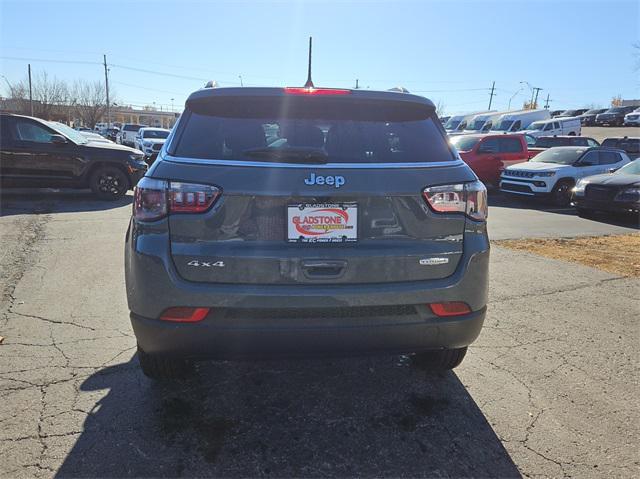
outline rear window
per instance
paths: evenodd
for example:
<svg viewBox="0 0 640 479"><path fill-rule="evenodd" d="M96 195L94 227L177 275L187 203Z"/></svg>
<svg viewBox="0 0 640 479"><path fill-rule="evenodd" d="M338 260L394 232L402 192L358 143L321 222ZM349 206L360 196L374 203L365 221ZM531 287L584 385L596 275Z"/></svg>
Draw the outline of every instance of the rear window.
<svg viewBox="0 0 640 479"><path fill-rule="evenodd" d="M199 107L182 118L184 122L176 146L170 147L173 155L190 158L217 159L295 163L400 163L449 161L454 158L444 136L438 119L433 112L426 111L422 105L389 105L396 102L380 102L352 101L345 104L310 102L306 105L302 99L278 99L265 100L256 106L243 99L223 109Z"/></svg>
<svg viewBox="0 0 640 479"><path fill-rule="evenodd" d="M605 139L601 144L601 146L605 147L609 147L612 148L616 147L618 143L618 139L612 138L607 138L609 139Z"/></svg>
<svg viewBox="0 0 640 479"><path fill-rule="evenodd" d="M455 146L458 151L469 151L473 149L477 145L481 138L462 135L458 136L455 136L450 139L450 143Z"/></svg>
<svg viewBox="0 0 640 479"><path fill-rule="evenodd" d="M140 125L125 125L123 128L124 131L137 131L144 126Z"/></svg>
<svg viewBox="0 0 640 479"><path fill-rule="evenodd" d="M165 139L169 136L169 131L155 130L147 130L143 132L143 138L160 139Z"/></svg>
<svg viewBox="0 0 640 479"><path fill-rule="evenodd" d="M535 147L545 148L549 148L555 146L568 146L572 144L570 140L566 138L542 137L538 138L535 144Z"/></svg>

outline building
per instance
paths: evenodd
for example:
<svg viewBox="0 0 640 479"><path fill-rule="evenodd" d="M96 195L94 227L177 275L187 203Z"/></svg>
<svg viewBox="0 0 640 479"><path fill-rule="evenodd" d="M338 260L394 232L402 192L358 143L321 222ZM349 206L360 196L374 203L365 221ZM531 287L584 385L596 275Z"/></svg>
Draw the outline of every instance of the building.
<svg viewBox="0 0 640 479"><path fill-rule="evenodd" d="M640 99L636 99L632 100L622 100L620 106L631 106L640 107Z"/></svg>
<svg viewBox="0 0 640 479"><path fill-rule="evenodd" d="M136 108L129 106L116 106L111 107L111 123L133 123L164 128L172 128L179 117L180 113L158 110L152 107ZM78 117L77 110L74 106L63 104L45 105L34 99L33 104L34 116L65 123L72 126L87 126L91 127L95 125L83 125L82 120ZM30 115L31 107L29 99L12 99L0 97L0 111L19 114ZM106 114L97 121L106 123Z"/></svg>

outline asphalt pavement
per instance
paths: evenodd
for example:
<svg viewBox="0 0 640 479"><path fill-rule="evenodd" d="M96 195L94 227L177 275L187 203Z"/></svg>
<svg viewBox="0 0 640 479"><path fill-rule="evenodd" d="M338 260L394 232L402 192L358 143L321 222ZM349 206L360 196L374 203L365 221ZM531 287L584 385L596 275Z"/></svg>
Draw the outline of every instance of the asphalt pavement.
<svg viewBox="0 0 640 479"><path fill-rule="evenodd" d="M496 247L492 248L490 300L485 328L460 367L451 373L435 374L416 369L405 357L202 364L191 381L161 386L148 380L139 372L126 304L123 275L123 241L131 206L131 195L116 203L96 202L86 193L3 194L0 220L1 266L0 367L0 477L284 477L371 477L514 477L523 476L580 477L637 477L640 472L637 444L640 438L638 381L640 282L581 266ZM491 206L490 229L493 238L518 237L531 230L532 218L554 223L539 229L565 237L566 221L572 221L578 235L585 231L619 232L625 227L581 219L569 214L504 206Z"/></svg>

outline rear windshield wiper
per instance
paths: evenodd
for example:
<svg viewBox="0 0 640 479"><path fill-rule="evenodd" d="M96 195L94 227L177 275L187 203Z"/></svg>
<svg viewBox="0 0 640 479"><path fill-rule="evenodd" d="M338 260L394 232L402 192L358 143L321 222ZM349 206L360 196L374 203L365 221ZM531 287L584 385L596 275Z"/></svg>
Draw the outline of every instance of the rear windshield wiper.
<svg viewBox="0 0 640 479"><path fill-rule="evenodd" d="M247 157L259 158L264 161L283 162L307 163L316 164L326 164L328 160L328 156L324 150L317 148L289 147L284 148L254 148L242 151L242 154Z"/></svg>

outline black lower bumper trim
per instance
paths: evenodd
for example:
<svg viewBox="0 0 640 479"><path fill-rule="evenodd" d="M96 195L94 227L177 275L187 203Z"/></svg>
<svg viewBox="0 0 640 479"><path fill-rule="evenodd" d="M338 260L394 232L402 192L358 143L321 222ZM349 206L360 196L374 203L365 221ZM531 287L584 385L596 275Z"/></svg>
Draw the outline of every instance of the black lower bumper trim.
<svg viewBox="0 0 640 479"><path fill-rule="evenodd" d="M216 326L215 321L208 319L199 323L174 323L141 317L131 312L130 317L139 345L146 353L193 359L248 359L358 355L385 353L399 354L447 348L460 348L470 345L479 335L485 316L486 308L467 315L449 318L433 318L407 321L407 318L397 317L384 324L350 326L346 321L344 326L324 327L306 327L302 324L298 327L241 328Z"/></svg>

